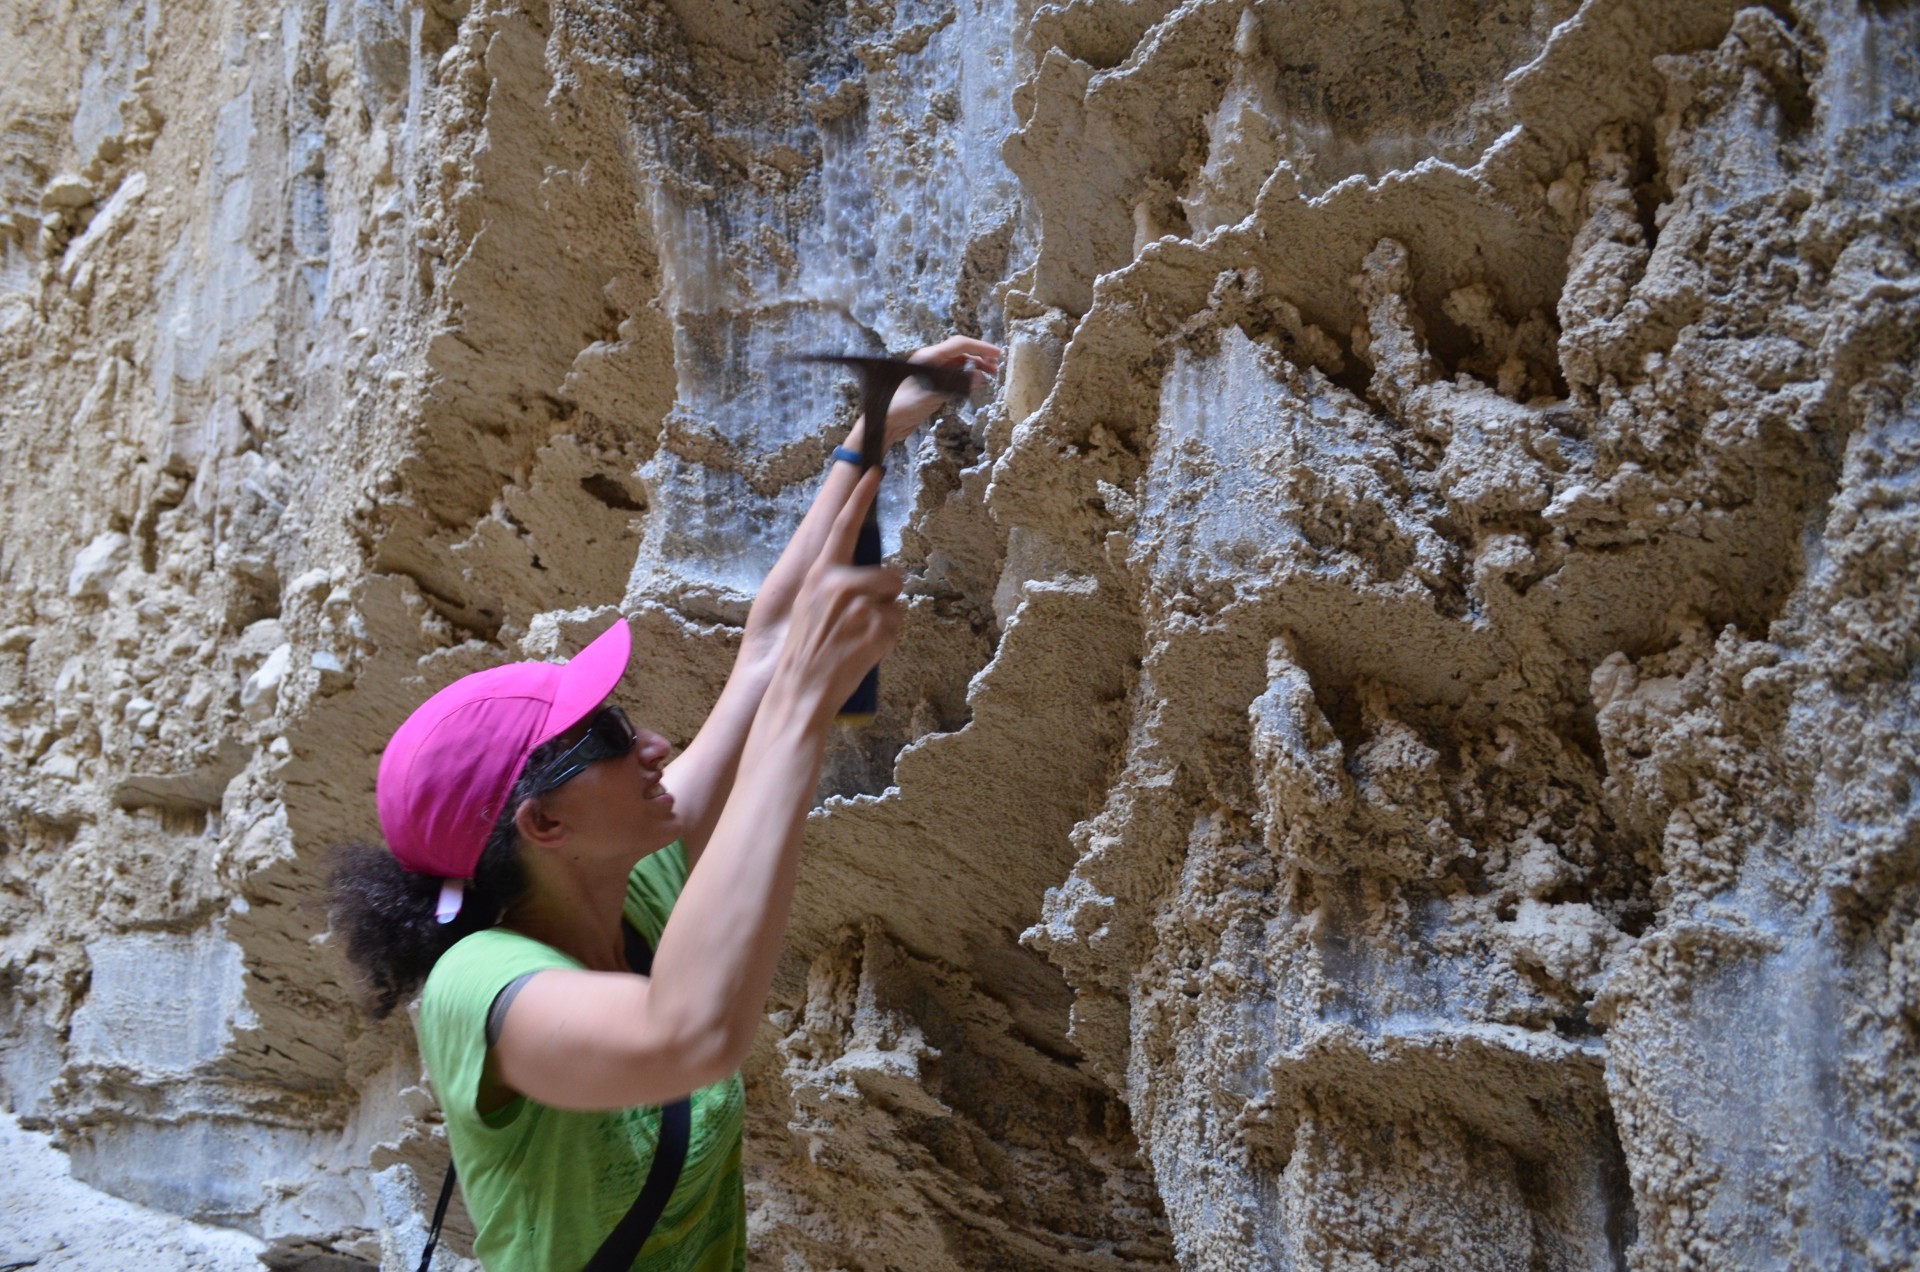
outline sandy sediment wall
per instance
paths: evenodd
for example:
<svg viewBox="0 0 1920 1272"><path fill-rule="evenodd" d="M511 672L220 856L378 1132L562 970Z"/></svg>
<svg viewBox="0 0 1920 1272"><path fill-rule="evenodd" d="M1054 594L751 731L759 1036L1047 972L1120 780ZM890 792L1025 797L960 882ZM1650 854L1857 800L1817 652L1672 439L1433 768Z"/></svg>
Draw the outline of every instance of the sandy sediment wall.
<svg viewBox="0 0 1920 1272"><path fill-rule="evenodd" d="M754 1257L778 1268L1898 1268L1915 1258L1920 1021L1920 812L1916 812L1920 262L1920 11L1897 3L1253 3L1243 0L806 4L127 1L83 9L9 5L0 49L0 918L0 1092L102 1190L264 1237L277 1267L408 1266L446 1150L405 1018L368 1027L321 906L329 844L372 835L376 755L413 702L460 674L508 658L566 655L623 614L641 651L622 691L632 713L684 743L724 677L746 604L852 414L850 387L786 352L912 347L958 328L1008 346L1006 375L891 464L882 502L910 613L874 728L833 744L772 1012L748 1070Z"/></svg>

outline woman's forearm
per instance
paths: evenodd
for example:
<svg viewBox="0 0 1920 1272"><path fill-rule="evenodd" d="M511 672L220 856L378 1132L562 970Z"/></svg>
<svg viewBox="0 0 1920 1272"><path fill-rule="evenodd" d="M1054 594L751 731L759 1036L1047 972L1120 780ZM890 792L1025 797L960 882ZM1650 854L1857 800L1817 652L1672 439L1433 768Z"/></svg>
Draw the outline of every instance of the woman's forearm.
<svg viewBox="0 0 1920 1272"><path fill-rule="evenodd" d="M838 516L859 483L861 472L855 464L832 462L810 507L763 583L749 613L739 652L720 696L701 731L668 769L666 780L687 820L683 837L691 862L698 862L740 765L741 749L769 683L796 598L812 565L818 560ZM867 428L882 428L886 440L898 441L927 420L945 397L908 379L896 393L885 420L858 420L845 442L850 449L859 450ZM968 366L981 376L998 373L999 349L982 341L956 335L915 353L915 359L948 366Z"/></svg>
<svg viewBox="0 0 1920 1272"><path fill-rule="evenodd" d="M821 693L777 679L756 715L742 751L741 774L711 835L698 870L691 874L662 936L655 960L650 1012L661 1026L714 1052L705 1058L715 1073L736 1068L759 1023L784 938L807 815L819 771L832 706L824 704Z"/></svg>
<svg viewBox="0 0 1920 1272"><path fill-rule="evenodd" d="M742 643L718 700L695 738L667 770L667 782L688 821L684 840L690 863L699 862L733 784L746 739L774 673L781 641L797 592L828 539L835 520L858 484L859 472L854 464L833 463L808 511L764 583L750 613Z"/></svg>
<svg viewBox="0 0 1920 1272"><path fill-rule="evenodd" d="M722 793L705 854L689 875L661 935L650 978L607 972L556 970L534 976L517 999L497 1048L504 1082L528 1097L565 1108L616 1108L671 1099L723 1076L741 1063L758 1027L788 922L801 844L831 720L863 675L898 644L901 578L889 570L851 565L861 524L879 485L876 472L857 484L822 540L817 558L803 578L766 690L731 754L740 761L738 783ZM572 835L609 846L623 843L624 824L584 817L576 823L539 812L531 801L521 809L522 828L538 823L553 853L564 852ZM623 789L617 775L607 790Z"/></svg>
<svg viewBox="0 0 1920 1272"><path fill-rule="evenodd" d="M699 868L691 873L662 936L652 984L665 999L650 1006L651 1028L682 1037L704 1038L701 1060L738 1063L753 1038L784 940L801 843L831 719L864 673L896 646L900 631L899 576L883 569L850 566L861 522L877 491L878 473L865 477L821 540L819 556L802 580L801 596L781 646L779 662L742 747L739 778L726 801Z"/></svg>
<svg viewBox="0 0 1920 1272"><path fill-rule="evenodd" d="M555 1108L610 1109L669 1101L726 1076L741 1065L764 1008L790 912L799 851L830 713L817 676L811 698L798 691L809 679L777 676L746 745L747 767L701 865L689 875L659 939L649 978L606 972L556 970L535 975L516 999L497 1046L501 1077L512 1089Z"/></svg>
<svg viewBox="0 0 1920 1272"><path fill-rule="evenodd" d="M790 613L794 597L809 567L818 556L834 520L857 484L860 472L856 465L835 461L830 464L825 477L803 519L763 583L750 610L746 635L750 641L759 631L776 631ZM858 449L864 424L857 422L844 445L849 449ZM770 675L770 664L764 671Z"/></svg>

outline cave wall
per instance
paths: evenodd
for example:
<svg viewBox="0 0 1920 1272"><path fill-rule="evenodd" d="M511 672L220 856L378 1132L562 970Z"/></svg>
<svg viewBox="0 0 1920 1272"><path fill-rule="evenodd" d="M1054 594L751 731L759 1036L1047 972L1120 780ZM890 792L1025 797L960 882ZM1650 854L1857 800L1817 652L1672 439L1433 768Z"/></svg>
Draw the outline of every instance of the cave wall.
<svg viewBox="0 0 1920 1272"><path fill-rule="evenodd" d="M1892 0L1787 3L937 0L313 0L14 4L0 55L0 1086L10 1109L56 1133L80 1177L115 1194L266 1237L276 1267L410 1266L446 1152L406 1019L369 1027L323 914L328 846L372 834L377 753L412 704L460 674L510 658L565 656L621 614L637 635L628 710L684 743L724 678L746 605L854 410L843 378L781 355L821 348L906 350L958 329L1007 346L1005 376L895 458L881 500L909 611L874 728L833 741L769 1018L748 1067L754 1265L788 1269L1903 1268L1920 1250L1920 792L1916 761L1920 440L1920 9Z"/></svg>

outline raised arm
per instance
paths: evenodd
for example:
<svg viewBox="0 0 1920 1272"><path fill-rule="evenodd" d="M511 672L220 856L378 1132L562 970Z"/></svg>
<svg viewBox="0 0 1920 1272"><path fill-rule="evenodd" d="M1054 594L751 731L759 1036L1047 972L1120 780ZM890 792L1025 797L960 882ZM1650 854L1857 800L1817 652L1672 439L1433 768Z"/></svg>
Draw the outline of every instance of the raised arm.
<svg viewBox="0 0 1920 1272"><path fill-rule="evenodd" d="M752 606L735 664L712 712L683 753L667 766L663 778L688 829L684 838L690 865L697 863L728 798L749 732L768 688L797 593L858 481L859 473L852 464L834 463L802 522L761 587ZM972 369L977 376L997 375L1001 351L994 345L958 335L912 354L911 360ZM895 395L885 422L889 447L906 438L930 417L943 399L907 379ZM867 420L856 423L845 444L858 451Z"/></svg>
<svg viewBox="0 0 1920 1272"><path fill-rule="evenodd" d="M797 589L790 624L741 750L738 781L713 830L700 869L691 874L661 937L650 979L621 973L554 970L534 976L514 1001L493 1054L506 1086L553 1107L606 1109L669 1101L730 1073L743 1061L761 1016L784 938L805 822L832 717L866 671L890 650L899 636L898 576L887 570L848 566L863 513L878 487L878 472L865 476L830 526L815 560Z"/></svg>

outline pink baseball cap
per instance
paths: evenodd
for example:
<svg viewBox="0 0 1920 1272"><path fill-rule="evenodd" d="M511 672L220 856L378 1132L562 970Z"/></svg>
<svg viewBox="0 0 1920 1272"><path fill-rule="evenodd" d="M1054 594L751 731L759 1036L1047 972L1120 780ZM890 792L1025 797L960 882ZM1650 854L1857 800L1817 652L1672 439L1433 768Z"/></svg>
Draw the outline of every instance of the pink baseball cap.
<svg viewBox="0 0 1920 1272"><path fill-rule="evenodd" d="M589 716L619 683L630 657L631 632L623 617L566 663L520 662L469 674L438 692L413 712L394 734L380 760L376 789L378 816L390 849L405 870L444 879L435 917L443 924L457 916L465 889L510 792L531 752Z"/></svg>

